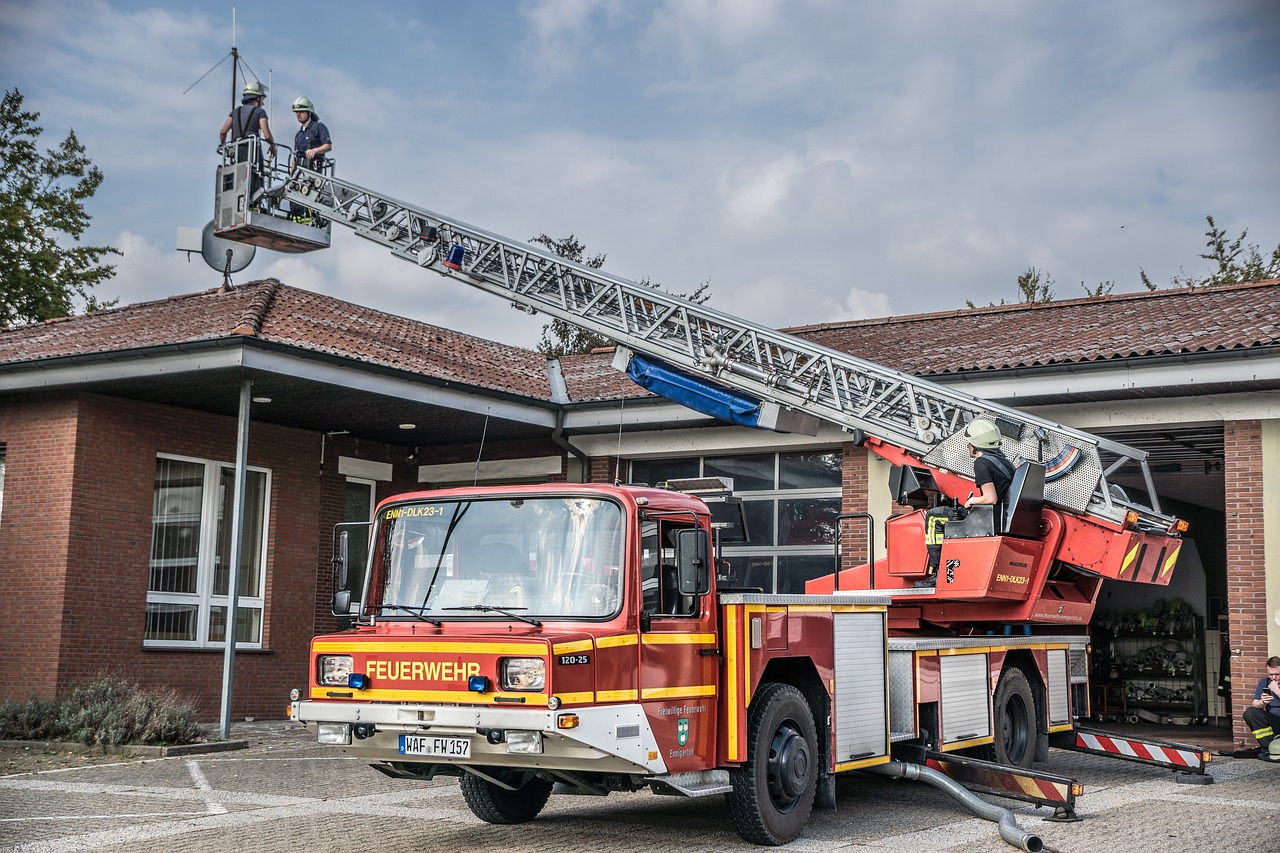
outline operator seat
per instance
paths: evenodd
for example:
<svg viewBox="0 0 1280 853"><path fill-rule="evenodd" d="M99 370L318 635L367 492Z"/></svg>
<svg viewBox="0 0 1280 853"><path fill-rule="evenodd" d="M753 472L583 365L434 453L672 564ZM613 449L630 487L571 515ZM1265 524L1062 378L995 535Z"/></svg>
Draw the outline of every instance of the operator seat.
<svg viewBox="0 0 1280 853"><path fill-rule="evenodd" d="M1016 469L1008 491L1008 495L1005 503L1005 516L1002 532L1014 537L1034 539L1039 537L1041 525L1041 511L1044 501L1045 465L1034 462L1022 462Z"/></svg>

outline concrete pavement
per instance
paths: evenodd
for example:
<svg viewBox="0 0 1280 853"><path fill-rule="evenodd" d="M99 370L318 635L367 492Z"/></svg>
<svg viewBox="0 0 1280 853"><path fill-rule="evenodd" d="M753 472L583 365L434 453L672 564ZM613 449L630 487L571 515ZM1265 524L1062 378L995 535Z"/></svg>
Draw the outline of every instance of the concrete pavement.
<svg viewBox="0 0 1280 853"><path fill-rule="evenodd" d="M760 850L737 837L721 797L689 800L644 794L612 794L606 798L554 796L538 820L514 828L485 825L467 810L453 778L424 783L390 779L332 748L315 745L306 731L284 722L238 725L231 735L250 741L248 750L201 755L118 760L0 776L0 850L26 853L101 850L123 853L180 849L186 853L234 850L305 851L309 853L357 849L507 852L550 851L721 853ZM1149 850L1161 853L1274 849L1280 836L1280 766L1255 760L1218 758L1211 765L1216 785L1178 785L1166 770L1055 750L1045 769L1079 779L1087 787L1076 808L1084 820L1074 823L1045 822L1052 810L993 799L1014 812L1023 828L1042 837L1047 849L1073 853ZM1007 851L995 824L974 818L945 794L923 784L858 775L838 781L836 812L815 812L802 836L785 849L798 853L825 851Z"/></svg>

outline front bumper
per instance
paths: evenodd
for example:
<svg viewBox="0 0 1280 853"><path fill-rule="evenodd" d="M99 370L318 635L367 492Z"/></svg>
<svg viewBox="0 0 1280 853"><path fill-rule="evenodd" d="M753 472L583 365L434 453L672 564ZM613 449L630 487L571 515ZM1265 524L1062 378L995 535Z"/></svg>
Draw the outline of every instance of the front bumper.
<svg viewBox="0 0 1280 853"><path fill-rule="evenodd" d="M558 711L499 707L414 704L376 704L352 702L299 700L291 704L291 718L310 727L322 723L350 726L352 738L339 748L361 759L378 762L468 765L610 773L656 775L668 772L655 739L640 705L621 705ZM400 735L463 738L470 740L470 758L405 755L400 752ZM542 733L542 752L538 754L510 752L504 734L513 731ZM572 728L561 728L559 717L576 716L578 724Z"/></svg>

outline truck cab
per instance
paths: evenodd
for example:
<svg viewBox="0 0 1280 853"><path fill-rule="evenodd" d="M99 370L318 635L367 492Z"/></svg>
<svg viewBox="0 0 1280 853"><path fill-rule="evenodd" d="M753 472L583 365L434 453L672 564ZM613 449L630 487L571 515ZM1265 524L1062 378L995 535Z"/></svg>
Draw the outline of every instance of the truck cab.
<svg viewBox="0 0 1280 853"><path fill-rule="evenodd" d="M561 771L645 775L704 770L716 765L717 636L710 554L710 517L705 502L685 494L653 488L552 485L411 493L384 502L375 513L363 610L350 630L315 638L312 645L312 682L293 707L296 719L317 722L320 741L337 743L393 772L435 775L464 762L531 768L552 765ZM348 597L339 591L335 610L341 611Z"/></svg>

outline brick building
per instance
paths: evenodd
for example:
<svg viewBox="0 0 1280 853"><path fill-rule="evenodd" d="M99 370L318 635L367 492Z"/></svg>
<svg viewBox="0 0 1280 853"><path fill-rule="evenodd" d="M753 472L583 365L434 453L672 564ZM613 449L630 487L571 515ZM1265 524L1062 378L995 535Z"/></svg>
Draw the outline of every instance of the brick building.
<svg viewBox="0 0 1280 853"><path fill-rule="evenodd" d="M308 638L338 624L329 611L331 530L338 521L368 519L375 501L399 491L475 481L651 480L683 474L729 473L748 500L755 540L727 551L734 572L768 589L789 590L834 567L833 549L821 521L843 511L890 515L885 465L826 424L812 437L730 427L648 394L611 369L608 352L548 361L539 354L366 309L267 280L0 332L0 574L7 590L0 608L0 652L27 665L0 689L0 698L63 694L105 670L190 689L210 720L218 711L227 619L230 497L241 390L250 382L245 540L240 569L234 716L279 717L289 688L304 680ZM812 326L791 331L813 341L1148 450L1163 508L1191 520L1194 557L1181 563L1174 588L1102 595L1100 609L1167 607L1159 596L1178 596L1197 614L1198 708L1214 716L1227 710L1214 700L1219 639L1231 649L1236 709L1267 656L1280 648L1280 280L1196 290L1176 290ZM846 550L846 560L866 556L861 544Z"/></svg>

